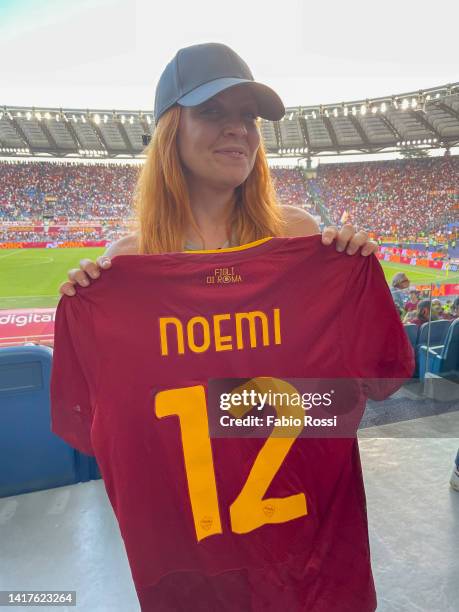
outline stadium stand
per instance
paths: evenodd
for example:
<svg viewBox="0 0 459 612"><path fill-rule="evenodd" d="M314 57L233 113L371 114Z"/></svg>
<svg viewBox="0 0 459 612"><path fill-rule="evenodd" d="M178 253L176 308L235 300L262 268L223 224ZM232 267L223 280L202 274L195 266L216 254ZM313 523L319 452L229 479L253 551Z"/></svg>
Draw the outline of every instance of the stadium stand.
<svg viewBox="0 0 459 612"><path fill-rule="evenodd" d="M319 167L316 179L311 179L311 187L328 209L333 223L338 224L348 221L362 227L376 231L379 236L405 236L446 232L449 226L457 220L459 200L459 156L413 160L399 160L379 162L334 164L323 165Z"/></svg>
<svg viewBox="0 0 459 612"><path fill-rule="evenodd" d="M58 163L1 162L0 167L0 216L5 220L41 221L45 210L46 198L56 198L53 213L56 219L63 217L77 221L118 219L127 217L131 214L130 205L134 186L139 167L131 165L87 165L64 162Z"/></svg>
<svg viewBox="0 0 459 612"><path fill-rule="evenodd" d="M300 169L275 168L271 170L280 202L284 204L306 206L313 212L317 209L317 199L327 208L333 223L341 224L345 221L373 230L381 237L392 235L405 236L433 233L444 234L450 231L458 215L459 197L459 157L449 157L414 160L321 165L318 169L316 178L306 179ZM5 222L41 223L51 198L54 222L98 222L102 227L90 233L61 229L59 235L53 236L56 240L113 238L126 233L126 220L132 218L132 196L139 167L126 164L118 165L110 164L90 165L67 162L57 163L0 162L0 219ZM48 240L48 235L4 227L0 234L0 241L13 240ZM118 222L117 226L107 226L108 222Z"/></svg>
<svg viewBox="0 0 459 612"><path fill-rule="evenodd" d="M117 165L112 164L92 165L71 163L27 162L8 161L0 163L0 221L7 222L42 224L47 211L52 210L53 223L75 223L93 221L100 226L92 231L83 231L79 228L60 228L56 233L51 228L49 233L4 226L0 231L0 242L13 241L24 241L37 242L53 240L59 241L74 240L111 240L129 233L127 221L132 217L132 199L139 167L127 164ZM303 206L307 198L306 186L301 171L294 169L273 169L272 173L279 198L282 203Z"/></svg>

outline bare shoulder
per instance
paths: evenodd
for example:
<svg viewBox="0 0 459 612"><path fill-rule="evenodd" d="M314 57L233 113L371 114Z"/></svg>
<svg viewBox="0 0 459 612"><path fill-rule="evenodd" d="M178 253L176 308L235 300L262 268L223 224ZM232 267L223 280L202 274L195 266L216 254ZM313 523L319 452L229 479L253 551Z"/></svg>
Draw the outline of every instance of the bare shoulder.
<svg viewBox="0 0 459 612"><path fill-rule="evenodd" d="M138 233L133 233L123 237L111 244L109 248L105 251L104 255L112 259L116 256L121 255L134 255L138 254Z"/></svg>
<svg viewBox="0 0 459 612"><path fill-rule="evenodd" d="M282 205L281 209L285 223L286 221L285 236L288 237L307 236L320 233L319 227L313 216L302 208L290 205Z"/></svg>

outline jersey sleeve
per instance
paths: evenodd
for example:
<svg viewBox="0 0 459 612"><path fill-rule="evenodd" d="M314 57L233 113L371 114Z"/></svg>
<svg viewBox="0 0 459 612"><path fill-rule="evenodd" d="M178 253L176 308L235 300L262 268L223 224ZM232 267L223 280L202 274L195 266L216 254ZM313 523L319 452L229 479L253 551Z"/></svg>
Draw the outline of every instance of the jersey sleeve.
<svg viewBox="0 0 459 612"><path fill-rule="evenodd" d="M366 257L356 254L357 260L348 280L348 285L345 291L341 311L341 341L344 357L351 376L361 378L368 397L377 400L383 399L396 391L404 381L412 376L414 369L414 351L404 329L385 278L383 270L377 258L373 255Z"/></svg>
<svg viewBox="0 0 459 612"><path fill-rule="evenodd" d="M94 455L90 434L96 399L96 384L98 377L98 354L95 343L94 325L89 304L77 294L73 297L63 296L58 304L55 321L54 344L50 389L51 411L51 430L74 448L88 455Z"/></svg>

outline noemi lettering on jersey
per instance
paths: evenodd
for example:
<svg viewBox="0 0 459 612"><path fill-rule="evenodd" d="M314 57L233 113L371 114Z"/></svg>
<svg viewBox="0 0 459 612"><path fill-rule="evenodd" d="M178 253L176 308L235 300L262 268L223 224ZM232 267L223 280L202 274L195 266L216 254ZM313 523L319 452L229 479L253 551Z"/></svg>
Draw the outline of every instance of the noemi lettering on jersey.
<svg viewBox="0 0 459 612"><path fill-rule="evenodd" d="M218 352L240 350L281 344L280 308L273 308L271 313L258 310L243 312L215 314L211 317L195 316L186 321L171 316L159 317L161 356L179 355L189 351L195 353L203 353L210 350Z"/></svg>

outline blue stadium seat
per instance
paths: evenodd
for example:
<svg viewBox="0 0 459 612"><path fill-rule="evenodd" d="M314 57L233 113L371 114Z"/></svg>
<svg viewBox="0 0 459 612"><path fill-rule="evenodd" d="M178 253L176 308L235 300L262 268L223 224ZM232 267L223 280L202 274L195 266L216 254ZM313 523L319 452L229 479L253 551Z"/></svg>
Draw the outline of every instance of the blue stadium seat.
<svg viewBox="0 0 459 612"><path fill-rule="evenodd" d="M417 342L417 346L419 347L423 345L435 346L444 345L446 336L452 320L441 319L425 323L420 327ZM429 325L430 327L430 334L429 331Z"/></svg>
<svg viewBox="0 0 459 612"><path fill-rule="evenodd" d="M426 346L419 347L419 367L420 377L424 378L426 371L445 377L459 379L459 319L456 319L450 324L444 345L438 347L432 346L429 348Z"/></svg>
<svg viewBox="0 0 459 612"><path fill-rule="evenodd" d="M0 498L80 482L78 453L50 431L50 412L49 387L53 351L48 346L24 346L0 348Z"/></svg>
<svg viewBox="0 0 459 612"><path fill-rule="evenodd" d="M416 347L419 328L417 324L412 323L408 323L410 324L404 324L404 328L411 343L414 349Z"/></svg>
<svg viewBox="0 0 459 612"><path fill-rule="evenodd" d="M421 348L429 346L435 350L441 351L444 345L446 336L451 323L451 321L442 319L424 323L419 329L417 341L415 349L415 357L416 363L414 377L418 378L420 375L420 360Z"/></svg>

